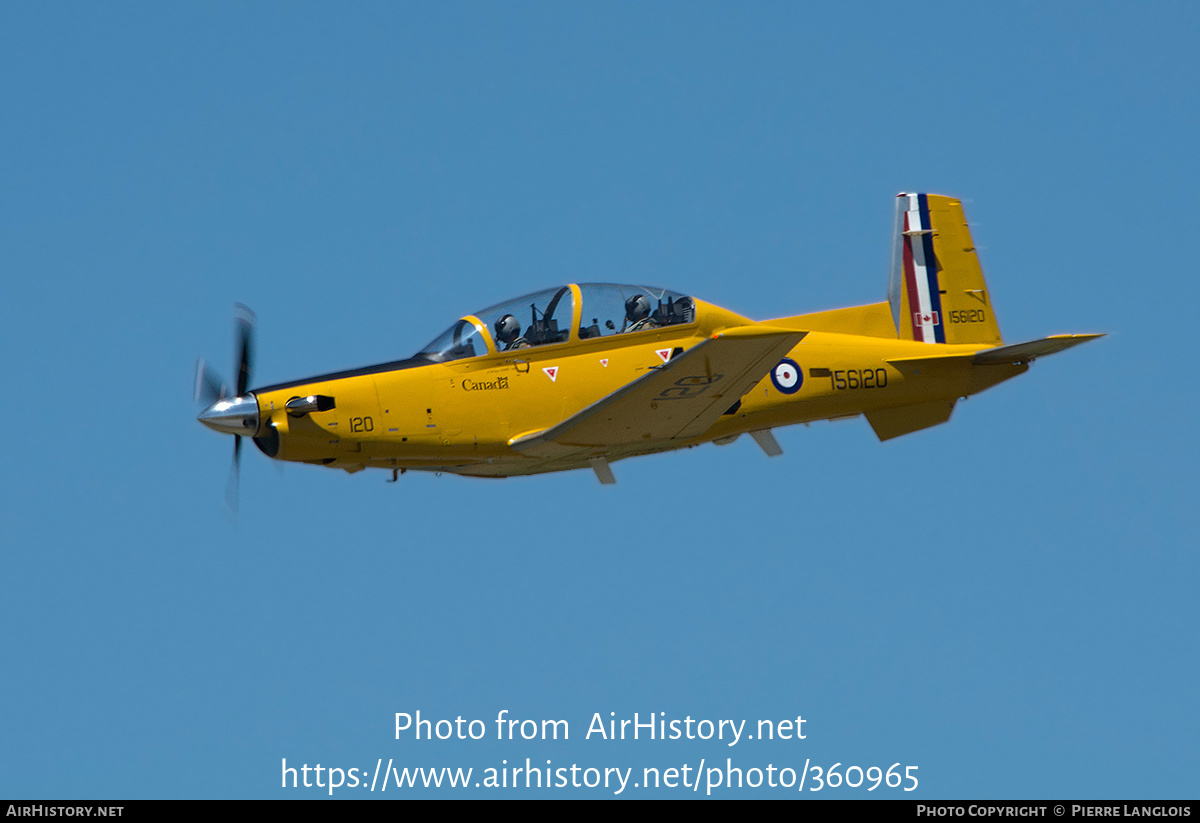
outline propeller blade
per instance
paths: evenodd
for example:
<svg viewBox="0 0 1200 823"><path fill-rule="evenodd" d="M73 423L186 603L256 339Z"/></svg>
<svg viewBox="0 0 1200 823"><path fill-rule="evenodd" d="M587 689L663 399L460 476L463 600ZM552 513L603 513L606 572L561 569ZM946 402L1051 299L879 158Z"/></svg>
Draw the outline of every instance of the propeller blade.
<svg viewBox="0 0 1200 823"><path fill-rule="evenodd" d="M196 365L194 392L194 401L202 402L204 406L208 406L224 397L227 392L227 387L216 373L209 367L205 360L199 359Z"/></svg>
<svg viewBox="0 0 1200 823"><path fill-rule="evenodd" d="M237 374L237 396L243 396L248 388L252 368L253 354L253 343L255 316L252 310L238 302L235 306L235 317L237 356L235 367Z"/></svg>
<svg viewBox="0 0 1200 823"><path fill-rule="evenodd" d="M253 311L243 304L235 303L235 347L236 395L226 400L230 389L202 358L197 362L194 386L194 399L203 402L206 408L197 418L204 424L219 431L234 435L234 448L226 490L226 503L230 513L236 519L239 505L240 461L243 436L236 432L247 432L258 425L245 423L249 420L258 421L258 411L254 398L245 396L252 375L255 316ZM225 401L219 409L215 407L220 401Z"/></svg>
<svg viewBox="0 0 1200 823"><path fill-rule="evenodd" d="M238 509L239 488L240 480L240 454L242 442L242 436L235 436L234 449L226 491L226 503L232 514L236 516Z"/></svg>

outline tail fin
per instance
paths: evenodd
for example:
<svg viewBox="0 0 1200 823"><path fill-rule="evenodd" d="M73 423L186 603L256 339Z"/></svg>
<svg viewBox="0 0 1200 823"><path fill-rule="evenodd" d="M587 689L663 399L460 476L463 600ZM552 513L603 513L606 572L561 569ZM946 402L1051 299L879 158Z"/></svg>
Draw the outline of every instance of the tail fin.
<svg viewBox="0 0 1200 823"><path fill-rule="evenodd" d="M934 343L1000 345L1002 341L981 268L960 201L940 195L901 193L897 198L889 299L899 338Z"/></svg>

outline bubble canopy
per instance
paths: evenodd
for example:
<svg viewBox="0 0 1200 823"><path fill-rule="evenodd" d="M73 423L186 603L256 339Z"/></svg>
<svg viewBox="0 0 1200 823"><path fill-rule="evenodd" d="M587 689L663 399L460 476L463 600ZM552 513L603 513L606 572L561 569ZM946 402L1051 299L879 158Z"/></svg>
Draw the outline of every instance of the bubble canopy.
<svg viewBox="0 0 1200 823"><path fill-rule="evenodd" d="M695 305L692 298L656 287L605 283L590 283L563 286L530 294L492 306L465 316L419 351L414 357L437 362L444 362L484 355L493 352L511 351L566 342L571 339L585 339L647 331L665 326L690 324L695 321Z"/></svg>

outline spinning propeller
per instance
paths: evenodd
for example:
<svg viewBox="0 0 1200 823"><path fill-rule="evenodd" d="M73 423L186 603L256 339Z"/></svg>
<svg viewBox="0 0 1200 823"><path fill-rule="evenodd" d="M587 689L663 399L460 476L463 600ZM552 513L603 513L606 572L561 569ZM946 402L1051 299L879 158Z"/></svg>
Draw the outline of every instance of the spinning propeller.
<svg viewBox="0 0 1200 823"><path fill-rule="evenodd" d="M249 308L239 303L235 305L235 344L237 353L234 366L237 373L236 394L229 398L227 385L201 358L197 363L194 397L206 406L198 416L198 420L216 431L234 435L234 450L226 493L226 501L232 511L237 512L242 436L254 436L260 426L257 399L246 392L249 382L253 358L253 336L255 315Z"/></svg>

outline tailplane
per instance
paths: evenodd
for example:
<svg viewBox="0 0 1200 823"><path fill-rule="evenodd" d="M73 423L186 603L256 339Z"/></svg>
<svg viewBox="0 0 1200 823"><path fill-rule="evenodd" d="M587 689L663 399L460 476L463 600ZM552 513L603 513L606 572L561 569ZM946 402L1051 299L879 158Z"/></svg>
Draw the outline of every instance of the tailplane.
<svg viewBox="0 0 1200 823"><path fill-rule="evenodd" d="M959 200L932 194L903 193L897 196L891 272L889 284L889 302L899 338L931 343L1000 345L1002 340L974 244Z"/></svg>

